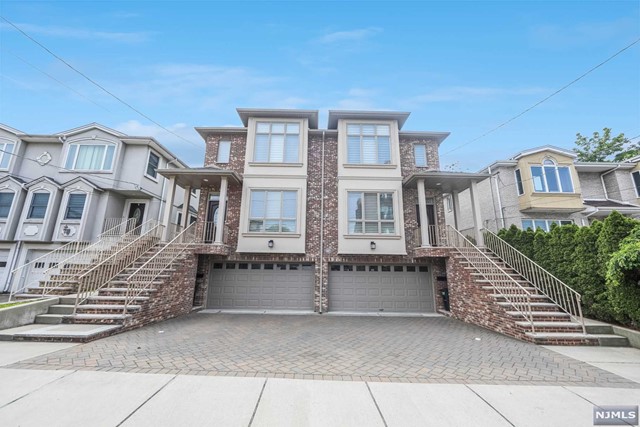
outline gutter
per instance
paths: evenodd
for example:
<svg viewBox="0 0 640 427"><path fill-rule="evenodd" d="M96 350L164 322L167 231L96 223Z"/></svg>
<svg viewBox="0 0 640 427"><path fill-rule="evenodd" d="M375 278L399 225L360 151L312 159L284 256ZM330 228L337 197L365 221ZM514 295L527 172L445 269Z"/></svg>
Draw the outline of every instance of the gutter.
<svg viewBox="0 0 640 427"><path fill-rule="evenodd" d="M324 177L325 167L325 130L322 131L321 164L321 188L320 229L320 283L319 295L320 299L319 308L319 314L323 314L323 291L324 269L324 197L325 181Z"/></svg>
<svg viewBox="0 0 640 427"><path fill-rule="evenodd" d="M619 168L620 168L620 165L617 165L616 167L600 175L601 182L603 189L605 197L605 199L609 199L608 193L606 187L604 180L604 176L615 171Z"/></svg>

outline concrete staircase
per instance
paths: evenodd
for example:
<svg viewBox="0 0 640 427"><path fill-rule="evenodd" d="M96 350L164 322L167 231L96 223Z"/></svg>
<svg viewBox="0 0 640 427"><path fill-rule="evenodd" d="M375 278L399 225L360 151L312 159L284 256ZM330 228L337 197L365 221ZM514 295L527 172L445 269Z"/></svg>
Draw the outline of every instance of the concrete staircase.
<svg viewBox="0 0 640 427"><path fill-rule="evenodd" d="M512 331L511 335L537 344L554 345L593 345L622 347L629 346L628 338L613 334L612 326L600 324L596 325L585 324L586 334L580 321L566 312L497 256L484 247L481 253L468 252L454 255L455 261L460 263L469 273L474 284L483 293L485 301L489 301L498 309L500 321L511 322L513 327L506 325L503 329ZM505 272L510 278L488 280L487 277L498 277ZM515 302L524 300L527 292L531 295L531 303ZM487 257L493 263L486 263ZM501 269L503 273L498 273Z"/></svg>

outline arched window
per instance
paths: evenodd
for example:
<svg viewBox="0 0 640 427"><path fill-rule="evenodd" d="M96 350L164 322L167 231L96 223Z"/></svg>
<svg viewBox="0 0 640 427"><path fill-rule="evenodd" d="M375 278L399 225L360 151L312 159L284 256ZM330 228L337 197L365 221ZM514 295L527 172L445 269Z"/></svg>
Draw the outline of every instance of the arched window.
<svg viewBox="0 0 640 427"><path fill-rule="evenodd" d="M65 168L71 170L90 170L107 171L112 169L116 145L109 143L96 143L92 141L82 141L75 143L71 143L68 148L66 163Z"/></svg>
<svg viewBox="0 0 640 427"><path fill-rule="evenodd" d="M573 188L570 168L567 166L558 166L555 160L551 158L545 158L542 162L542 166L531 166L531 173L535 192L554 192L573 193Z"/></svg>

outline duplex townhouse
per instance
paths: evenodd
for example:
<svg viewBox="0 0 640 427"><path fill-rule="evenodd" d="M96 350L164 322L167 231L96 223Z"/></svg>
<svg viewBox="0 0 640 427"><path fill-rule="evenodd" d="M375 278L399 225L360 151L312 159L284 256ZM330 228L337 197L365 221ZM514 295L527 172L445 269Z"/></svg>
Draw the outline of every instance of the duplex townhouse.
<svg viewBox="0 0 640 427"><path fill-rule="evenodd" d="M508 159L496 161L479 172L491 175L490 179L479 183L477 189L483 202L480 209L484 227L492 231L515 225L520 228L541 228L548 231L553 223L561 225L568 224L587 225L595 219L602 219L615 210L627 216L640 218L640 157L623 162L580 162L573 151L548 145L523 151ZM471 204L469 189L458 195L461 213L459 222L462 229L473 226L473 219L467 208ZM454 223L452 204L453 195L447 195L445 199L447 222Z"/></svg>
<svg viewBox="0 0 640 427"><path fill-rule="evenodd" d="M188 167L172 153L151 137L130 136L95 123L54 134L32 135L0 124L0 290L9 290L11 286L35 287L51 265L42 256L70 242L91 242L103 231L128 219L131 227L136 227L151 219L161 220L167 191L165 178L158 173L158 169L181 169ZM179 188L178 204L172 205L170 223L178 223L188 216L195 220L197 201L194 194L187 199ZM13 278L10 272L22 265L29 265Z"/></svg>
<svg viewBox="0 0 640 427"><path fill-rule="evenodd" d="M486 178L488 174L448 173L439 170L438 147L450 133L402 130L410 113L387 111L329 111L326 130L318 127L318 112L313 110L237 109L243 127L196 127L206 142L205 167L186 170L160 170L174 185L201 190L197 225L201 243L196 250L199 260L195 304L214 309L271 309L317 311L433 312L444 306L438 289L446 286L445 259L448 255L442 194L462 190Z"/></svg>

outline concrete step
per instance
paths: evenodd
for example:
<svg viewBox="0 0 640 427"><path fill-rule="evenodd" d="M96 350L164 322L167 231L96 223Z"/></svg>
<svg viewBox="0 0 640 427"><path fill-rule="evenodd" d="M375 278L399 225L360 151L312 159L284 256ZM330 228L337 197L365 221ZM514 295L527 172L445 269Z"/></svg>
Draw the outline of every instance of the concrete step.
<svg viewBox="0 0 640 427"><path fill-rule="evenodd" d="M92 313L101 314L99 313L116 314L122 312L125 308L125 304L83 304L78 307L77 312L85 314ZM141 305L128 305L127 308L128 311L137 311L141 309Z"/></svg>
<svg viewBox="0 0 640 427"><path fill-rule="evenodd" d="M48 314L63 314L61 315L69 314L73 314L74 309L75 305L60 304L56 304L56 305L49 306L48 310Z"/></svg>
<svg viewBox="0 0 640 427"><path fill-rule="evenodd" d="M97 296L91 297L86 300L91 304L105 304L109 305L118 304L128 299L132 299L137 302L142 302L150 300L148 296L132 296L128 298L124 295L120 296L110 296L101 295Z"/></svg>
<svg viewBox="0 0 640 427"><path fill-rule="evenodd" d="M62 314L43 314L41 315L36 315L34 323L37 324L61 324L66 315Z"/></svg>
<svg viewBox="0 0 640 427"><path fill-rule="evenodd" d="M69 318L71 323L76 324L121 324L132 315L128 314L111 314L79 313Z"/></svg>
<svg viewBox="0 0 640 427"><path fill-rule="evenodd" d="M580 343L594 345L617 347L625 347L629 346L628 338L615 335L603 335L593 334L573 333L569 332L565 333L557 332L527 332L524 334L534 339L537 344L551 344L555 343L568 344L575 344Z"/></svg>
<svg viewBox="0 0 640 427"><path fill-rule="evenodd" d="M512 303L508 302L497 302L497 304L503 307L508 307L515 306L521 309L527 309L530 307L535 310L540 311L550 311L548 312L560 311L559 307L555 303L545 302L530 302L532 303L516 302Z"/></svg>
<svg viewBox="0 0 640 427"><path fill-rule="evenodd" d="M130 290L126 287L120 287L112 286L108 288L102 288L100 291L100 295L108 296L110 294L123 294ZM157 292L157 288L150 288L146 289L138 288L131 288L130 291L136 293L142 292L145 293L152 293ZM110 285L113 285L113 282L110 282ZM162 284L162 281L156 284Z"/></svg>
<svg viewBox="0 0 640 427"><path fill-rule="evenodd" d="M533 324L536 332L559 332L582 333L582 327L580 323L571 321L534 321ZM528 321L517 321L514 323L527 331L530 331L531 325Z"/></svg>
<svg viewBox="0 0 640 427"><path fill-rule="evenodd" d="M490 290L494 290L496 289L502 292L504 292L508 295L514 293L513 291L518 291L525 290L531 293L537 292L537 289L533 287L529 287L503 286L494 286L486 285L481 287L483 288L481 289ZM522 294L526 294L523 291Z"/></svg>
<svg viewBox="0 0 640 427"><path fill-rule="evenodd" d="M538 294L530 294L531 299L536 302L549 302L547 297L546 295ZM497 293L493 293L488 295L496 299L501 299L505 297L501 294ZM526 295L524 292L520 295Z"/></svg>
<svg viewBox="0 0 640 427"><path fill-rule="evenodd" d="M15 340L26 341L69 342L87 342L108 336L118 332L122 329L122 325L111 325L63 324L53 325L33 324L0 331L0 341L8 341Z"/></svg>
<svg viewBox="0 0 640 427"><path fill-rule="evenodd" d="M562 312L537 311L533 311L530 313L525 313L517 311L507 311L506 313L511 316L517 318L521 318L523 317L528 318L529 314L531 314L534 320L544 320L553 321L557 320L561 321L565 321L571 318L569 314Z"/></svg>

